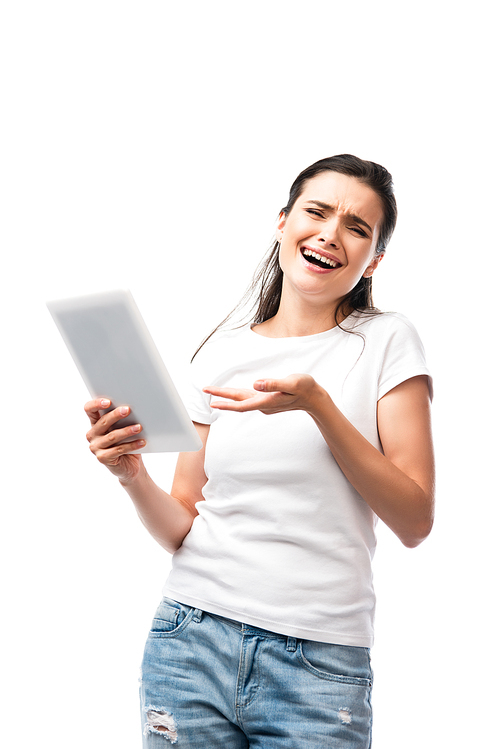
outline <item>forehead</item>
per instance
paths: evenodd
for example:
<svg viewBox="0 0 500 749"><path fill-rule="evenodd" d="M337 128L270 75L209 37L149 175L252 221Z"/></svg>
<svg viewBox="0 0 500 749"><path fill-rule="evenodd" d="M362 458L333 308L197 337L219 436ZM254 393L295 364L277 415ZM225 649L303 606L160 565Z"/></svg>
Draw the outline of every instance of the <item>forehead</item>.
<svg viewBox="0 0 500 749"><path fill-rule="evenodd" d="M383 209L381 200L372 188L353 177L335 172L329 171L320 173L306 182L297 202L303 203L309 200L317 200L332 206L337 211L343 213L354 213L368 221L372 226L380 222L383 217Z"/></svg>

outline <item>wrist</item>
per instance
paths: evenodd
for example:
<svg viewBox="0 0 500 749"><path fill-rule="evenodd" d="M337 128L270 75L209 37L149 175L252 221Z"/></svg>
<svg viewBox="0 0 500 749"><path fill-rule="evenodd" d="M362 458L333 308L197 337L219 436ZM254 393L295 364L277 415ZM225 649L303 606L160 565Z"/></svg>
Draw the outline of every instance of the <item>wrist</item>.
<svg viewBox="0 0 500 749"><path fill-rule="evenodd" d="M144 465L141 460L138 470L125 476L119 478L119 483L123 488L128 489L141 483L147 477L147 473Z"/></svg>
<svg viewBox="0 0 500 749"><path fill-rule="evenodd" d="M317 420L333 402L327 391L315 381L314 382L308 395L306 411L313 419Z"/></svg>

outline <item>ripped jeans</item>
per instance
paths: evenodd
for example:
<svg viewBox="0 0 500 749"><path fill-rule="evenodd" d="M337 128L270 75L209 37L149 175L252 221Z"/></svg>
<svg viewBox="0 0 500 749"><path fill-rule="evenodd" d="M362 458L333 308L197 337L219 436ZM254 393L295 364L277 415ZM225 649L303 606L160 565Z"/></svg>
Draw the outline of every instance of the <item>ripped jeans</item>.
<svg viewBox="0 0 500 749"><path fill-rule="evenodd" d="M141 685L141 714L144 749L167 749L172 745L179 749L300 749L368 749L371 745L371 696L372 674L368 648L327 644L288 637L217 616L164 598L155 615L144 652Z"/></svg>

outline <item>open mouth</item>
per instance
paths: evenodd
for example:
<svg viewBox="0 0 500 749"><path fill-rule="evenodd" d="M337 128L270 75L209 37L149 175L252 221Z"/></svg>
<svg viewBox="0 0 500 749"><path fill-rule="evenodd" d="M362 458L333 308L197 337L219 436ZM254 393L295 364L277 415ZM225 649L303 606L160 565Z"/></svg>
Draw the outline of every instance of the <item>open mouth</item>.
<svg viewBox="0 0 500 749"><path fill-rule="evenodd" d="M301 252L305 259L310 263L324 269L333 269L341 267L341 263L339 263L316 252L307 248L302 248Z"/></svg>

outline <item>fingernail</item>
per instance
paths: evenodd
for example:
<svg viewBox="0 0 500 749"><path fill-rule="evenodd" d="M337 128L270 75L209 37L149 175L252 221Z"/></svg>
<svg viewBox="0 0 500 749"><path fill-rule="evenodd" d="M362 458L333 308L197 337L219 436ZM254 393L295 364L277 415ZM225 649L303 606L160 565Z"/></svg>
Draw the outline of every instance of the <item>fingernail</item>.
<svg viewBox="0 0 500 749"><path fill-rule="evenodd" d="M128 407L121 407L120 410L120 414L123 415L127 415L129 411Z"/></svg>
<svg viewBox="0 0 500 749"><path fill-rule="evenodd" d="M103 407L108 407L110 404L110 400L108 399L103 399L100 401L100 405Z"/></svg>
<svg viewBox="0 0 500 749"><path fill-rule="evenodd" d="M132 428L132 432L137 432L141 431L141 426L139 425L134 425Z"/></svg>

